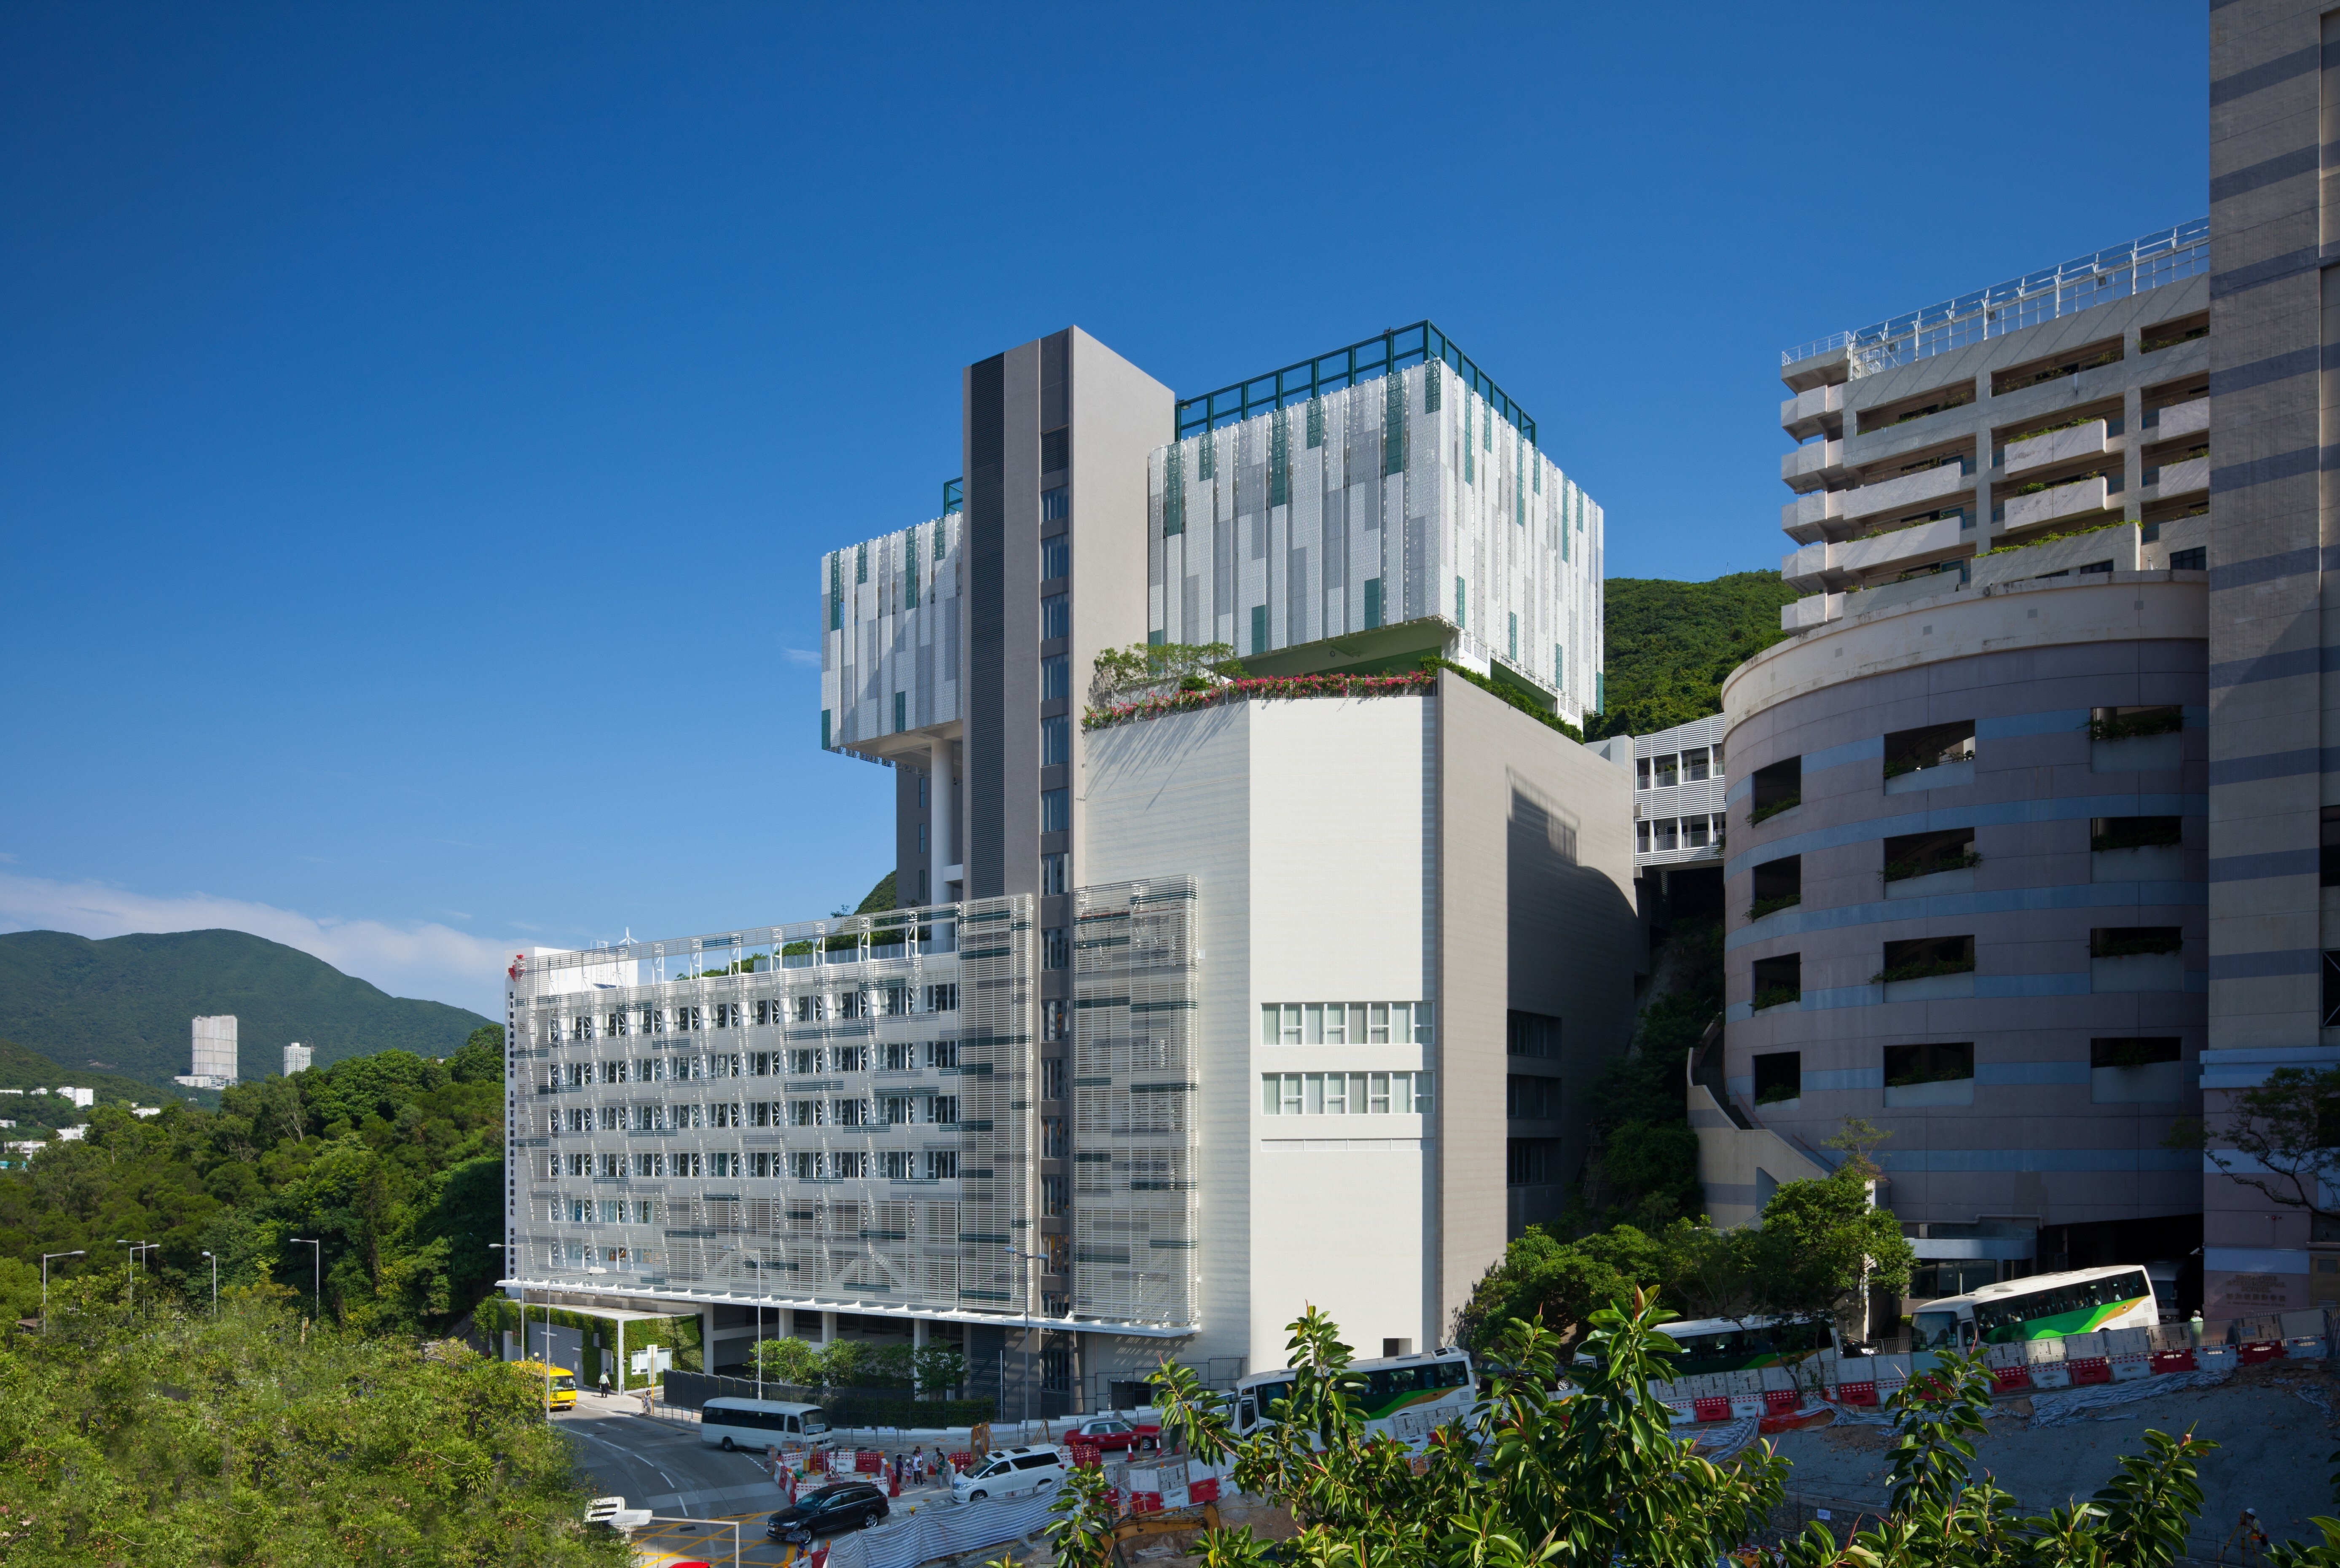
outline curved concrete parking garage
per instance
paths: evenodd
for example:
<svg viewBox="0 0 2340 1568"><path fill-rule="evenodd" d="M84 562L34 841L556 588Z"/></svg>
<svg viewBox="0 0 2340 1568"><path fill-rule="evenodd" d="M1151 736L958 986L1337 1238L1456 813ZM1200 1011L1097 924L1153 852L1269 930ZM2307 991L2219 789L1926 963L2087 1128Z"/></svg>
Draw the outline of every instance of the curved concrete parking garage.
<svg viewBox="0 0 2340 1568"><path fill-rule="evenodd" d="M1863 1116L1893 1134L1878 1156L1890 1181L1889 1202L1948 1286L1961 1262L2006 1273L2081 1265L2106 1251L2179 1259L2199 1245L2200 1157L2160 1146L2173 1117L2199 1115L2198 1063L2206 1026L2206 584L2201 571L2089 573L1953 590L1829 624L1757 655L1725 682L1730 791L1726 855L1726 1024L1719 1057L1700 1074L1730 1113L1700 1116L1710 1206L1719 1224L1752 1216L1767 1185L1812 1169L1773 1170L1781 1144L1824 1166L1842 1117Z"/></svg>

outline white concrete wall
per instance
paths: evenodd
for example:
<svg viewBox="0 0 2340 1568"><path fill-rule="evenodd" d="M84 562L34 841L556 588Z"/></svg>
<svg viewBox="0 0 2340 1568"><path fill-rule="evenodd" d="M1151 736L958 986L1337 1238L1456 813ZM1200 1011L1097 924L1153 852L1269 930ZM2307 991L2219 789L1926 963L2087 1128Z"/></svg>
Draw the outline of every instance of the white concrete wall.
<svg viewBox="0 0 2340 1568"><path fill-rule="evenodd" d="M1429 936L1434 836L1430 819L1431 701L1412 697L1254 703L1120 726L1089 737L1087 879L1097 883L1185 870L1197 878L1204 1001L1199 1024L1204 1333L1175 1352L1181 1360L1242 1355L1247 1372L1284 1365L1285 1326L1311 1303L1331 1314L1363 1353L1378 1355L1384 1337L1432 1345L1437 1338L1426 1254L1429 1193L1420 1116L1268 1117L1259 1111L1259 1075L1270 1071L1420 1069L1432 1054L1414 1045L1263 1046L1258 1008L1263 1002L1433 1000Z"/></svg>

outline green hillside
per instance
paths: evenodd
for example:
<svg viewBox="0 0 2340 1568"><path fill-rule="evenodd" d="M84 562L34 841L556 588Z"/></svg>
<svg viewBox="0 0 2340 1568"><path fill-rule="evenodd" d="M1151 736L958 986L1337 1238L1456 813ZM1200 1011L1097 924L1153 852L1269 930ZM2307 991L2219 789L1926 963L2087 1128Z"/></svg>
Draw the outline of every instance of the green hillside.
<svg viewBox="0 0 2340 1568"><path fill-rule="evenodd" d="M192 1017L231 1013L239 1018L240 1076L248 1081L280 1071L282 1046L296 1040L315 1047L317 1066L393 1048L425 1057L448 1057L489 1020L464 1009L431 1001L396 998L297 949L243 932L217 929L183 933L128 935L97 941L55 930L0 934L0 1034L50 1059L67 1082L95 1086L99 1072L159 1086L189 1070Z"/></svg>
<svg viewBox="0 0 2340 1568"><path fill-rule="evenodd" d="M1729 574L1706 582L1611 578L1605 582L1605 712L1589 719L1588 738L1651 733L1720 710L1720 683L1730 669L1781 638L1778 610L1799 597L1773 571Z"/></svg>

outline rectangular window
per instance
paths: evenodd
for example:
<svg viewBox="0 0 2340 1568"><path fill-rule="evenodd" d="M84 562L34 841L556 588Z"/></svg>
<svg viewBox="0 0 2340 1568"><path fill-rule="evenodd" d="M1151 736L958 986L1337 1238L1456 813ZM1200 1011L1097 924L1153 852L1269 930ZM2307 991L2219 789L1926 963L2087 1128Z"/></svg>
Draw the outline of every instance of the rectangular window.
<svg viewBox="0 0 2340 1568"><path fill-rule="evenodd" d="M908 728L907 700L907 692L896 691L893 698L894 733L902 733Z"/></svg>
<svg viewBox="0 0 2340 1568"><path fill-rule="evenodd" d="M788 1074L792 1076L808 1076L819 1071L819 1053L818 1048L792 1048L787 1052Z"/></svg>
<svg viewBox="0 0 2340 1568"><path fill-rule="evenodd" d="M1066 471L1068 466L1069 427L1061 427L1056 430L1044 432L1040 438L1041 471L1044 474Z"/></svg>
<svg viewBox="0 0 2340 1568"><path fill-rule="evenodd" d="M808 1099L797 1099L787 1102L787 1125L794 1126L811 1126L823 1125L822 1108L825 1102Z"/></svg>
<svg viewBox="0 0 2340 1568"><path fill-rule="evenodd" d="M1040 545L1040 574L1042 581L1052 581L1069 575L1069 539L1061 535L1042 541Z"/></svg>
<svg viewBox="0 0 2340 1568"><path fill-rule="evenodd" d="M887 1042L880 1047L881 1068L887 1071L915 1070L918 1065L918 1045L914 1042Z"/></svg>
<svg viewBox="0 0 2340 1568"><path fill-rule="evenodd" d="M788 1156L792 1176L799 1180L820 1180L823 1176L823 1163L821 1155L816 1152L795 1152Z"/></svg>
<svg viewBox="0 0 2340 1568"><path fill-rule="evenodd" d="M955 1070L960 1066L959 1041L927 1041L925 1046L926 1066L931 1068Z"/></svg>
<svg viewBox="0 0 2340 1568"><path fill-rule="evenodd" d="M1507 1013L1507 1055L1539 1059L1555 1058L1560 1055L1562 1024L1558 1017L1515 1010Z"/></svg>
<svg viewBox="0 0 2340 1568"><path fill-rule="evenodd" d="M1069 1001L1060 998L1048 998L1041 1002L1041 1039L1050 1042L1068 1040L1071 1037L1071 1012Z"/></svg>
<svg viewBox="0 0 2340 1568"><path fill-rule="evenodd" d="M1040 1179L1040 1199L1041 1216L1045 1218L1062 1217L1066 1211L1067 1183L1063 1176L1043 1176Z"/></svg>
<svg viewBox="0 0 2340 1568"><path fill-rule="evenodd" d="M1459 574L1455 579L1455 604L1454 620L1458 628L1468 630L1467 609L1467 589L1465 580Z"/></svg>
<svg viewBox="0 0 2340 1568"><path fill-rule="evenodd" d="M1040 663L1040 694L1043 700L1065 699L1069 697L1069 660L1065 655L1045 657Z"/></svg>
<svg viewBox="0 0 2340 1568"><path fill-rule="evenodd" d="M1973 1045L1963 1043L1885 1047L1882 1061L1887 1088L1912 1087L1928 1083L1968 1080L1974 1077Z"/></svg>
<svg viewBox="0 0 2340 1568"><path fill-rule="evenodd" d="M1262 1074L1261 1113L1267 1116L1426 1114L1431 1105L1430 1073L1396 1071Z"/></svg>
<svg viewBox="0 0 2340 1568"><path fill-rule="evenodd" d="M1062 970L1070 968L1071 940L1068 927L1045 928L1042 936L1041 967L1045 970Z"/></svg>
<svg viewBox="0 0 2340 1568"><path fill-rule="evenodd" d="M912 1119L912 1105L910 1097L906 1095L890 1095L880 1097L878 1103L880 1121L888 1126L908 1125Z"/></svg>
<svg viewBox="0 0 2340 1568"><path fill-rule="evenodd" d="M869 1047L866 1045L844 1045L830 1047L830 1069L837 1072L864 1073L869 1070Z"/></svg>
<svg viewBox="0 0 2340 1568"><path fill-rule="evenodd" d="M1368 630L1378 628L1383 624L1383 583L1379 577L1365 580L1363 586L1363 627Z"/></svg>
<svg viewBox="0 0 2340 1568"><path fill-rule="evenodd" d="M1069 791L1067 788L1042 790L1040 799L1040 829L1043 833L1069 831Z"/></svg>
<svg viewBox="0 0 2340 1568"><path fill-rule="evenodd" d="M832 1174L838 1179L866 1179L869 1173L869 1155L865 1152L837 1152L828 1156Z"/></svg>
<svg viewBox="0 0 2340 1568"><path fill-rule="evenodd" d="M957 1011L958 989L957 983L933 984L927 987L927 1010L931 1013Z"/></svg>
<svg viewBox="0 0 2340 1568"><path fill-rule="evenodd" d="M1040 856L1040 891L1043 896L1061 895L1068 892L1068 853L1061 851Z"/></svg>
<svg viewBox="0 0 2340 1568"><path fill-rule="evenodd" d="M1557 1116L1556 1080L1538 1076L1511 1075L1506 1077L1506 1116L1512 1118L1543 1120Z"/></svg>
<svg viewBox="0 0 2340 1568"><path fill-rule="evenodd" d="M927 1122L933 1125L956 1126L960 1120L959 1098L956 1096L937 1095L929 1097L927 1108Z"/></svg>
<svg viewBox="0 0 2340 1568"><path fill-rule="evenodd" d="M768 1152L757 1152L751 1156L750 1175L756 1178L769 1178L778 1174L778 1165L775 1156Z"/></svg>
<svg viewBox="0 0 2340 1568"><path fill-rule="evenodd" d="M1249 652L1254 655L1269 652L1269 613L1266 605L1253 606L1250 616L1251 625L1251 642Z"/></svg>
<svg viewBox="0 0 2340 1568"><path fill-rule="evenodd" d="M828 1102L831 1125L842 1126L868 1126L870 1121L868 1102L857 1098L842 1098Z"/></svg>
<svg viewBox="0 0 2340 1568"><path fill-rule="evenodd" d="M1044 766L1069 763L1069 717L1063 715L1043 717L1040 721L1041 761Z"/></svg>
<svg viewBox="0 0 2340 1568"><path fill-rule="evenodd" d="M916 1167L915 1156L913 1151L898 1150L887 1150L881 1156L881 1175L887 1180L914 1180Z"/></svg>
<svg viewBox="0 0 2340 1568"><path fill-rule="evenodd" d="M1040 1063L1040 1097L1044 1100L1062 1100L1066 1098L1066 1059L1063 1057L1043 1057Z"/></svg>
<svg viewBox="0 0 2340 1568"><path fill-rule="evenodd" d="M2169 556L2170 570L2182 571L2206 571L2206 547L2196 547L2190 549L2174 551Z"/></svg>
<svg viewBox="0 0 2340 1568"><path fill-rule="evenodd" d="M1057 593L1043 597L1040 606L1040 635L1043 640L1069 638L1069 598L1067 594Z"/></svg>
<svg viewBox="0 0 2340 1568"><path fill-rule="evenodd" d="M1055 486L1043 491L1040 500L1040 515L1043 521L1061 521L1068 516L1068 488L1064 486Z"/></svg>
<svg viewBox="0 0 2340 1568"><path fill-rule="evenodd" d="M958 1177L958 1152L955 1150L929 1150L925 1152L926 1180L953 1180Z"/></svg>
<svg viewBox="0 0 2340 1568"><path fill-rule="evenodd" d="M1509 657L1516 664L1518 660L1518 618L1516 612L1510 612L1509 617Z"/></svg>
<svg viewBox="0 0 2340 1568"><path fill-rule="evenodd" d="M1040 1118L1042 1135L1042 1156L1046 1158L1062 1159L1069 1156L1069 1142L1067 1131L1067 1119L1060 1116L1047 1116Z"/></svg>
<svg viewBox="0 0 2340 1568"><path fill-rule="evenodd" d="M1553 1140L1542 1138L1512 1138L1506 1141L1507 1186L1516 1187L1549 1185L1552 1179L1551 1171Z"/></svg>

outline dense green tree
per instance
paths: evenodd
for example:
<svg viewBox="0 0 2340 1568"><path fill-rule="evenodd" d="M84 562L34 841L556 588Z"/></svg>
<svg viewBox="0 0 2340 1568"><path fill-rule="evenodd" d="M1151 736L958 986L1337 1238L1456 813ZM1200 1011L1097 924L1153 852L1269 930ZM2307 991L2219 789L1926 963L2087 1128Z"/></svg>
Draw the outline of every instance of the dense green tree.
<svg viewBox="0 0 2340 1568"><path fill-rule="evenodd" d="M149 1298L127 1314L109 1280L89 1278L57 1290L47 1335L14 1337L0 1351L0 1556L11 1562L158 1565L429 1563L625 1563L627 1552L616 1536L587 1534L580 1523L586 1502L569 1446L544 1416L539 1392L512 1369L455 1346L303 1324L295 1311L256 1299L225 1300L217 1315Z"/></svg>
<svg viewBox="0 0 2340 1568"><path fill-rule="evenodd" d="M126 1255L117 1238L160 1244L138 1260L140 1273L191 1299L209 1300L213 1252L223 1289L272 1282L308 1297L314 1279L310 1249L290 1244L295 1236L321 1241L325 1312L355 1328L394 1333L443 1327L478 1301L496 1276L485 1243L501 1230L502 1030L488 1025L445 1061L393 1050L226 1089L215 1112L174 1102L154 1117L139 1119L119 1107L94 1107L84 1140L49 1146L23 1168L0 1173L0 1257L31 1261L41 1253L84 1249L89 1257L60 1266L66 1275L115 1265Z"/></svg>
<svg viewBox="0 0 2340 1568"><path fill-rule="evenodd" d="M1233 1456L1235 1484L1286 1507L1301 1528L1291 1543L1268 1543L1247 1527L1205 1531L1196 1547L1206 1568L1257 1568L1294 1563L1332 1568L1710 1568L1727 1553L1780 1568L2156 1568L2175 1562L2203 1502L2195 1463L2212 1444L2153 1433L2092 1501L2029 1518L2016 1513L2016 1499L1968 1470L1990 1392L1980 1359L1949 1356L1934 1377L1911 1380L1895 1400L1889 1510L1845 1543L1819 1524L1775 1547L1759 1545L1790 1470L1765 1444L1716 1465L1671 1434L1663 1407L1647 1395L1674 1348L1656 1327L1667 1315L1645 1295L1595 1314L1579 1363L1558 1336L1531 1322L1504 1325L1472 1413L1439 1429L1418 1461L1395 1439L1366 1434L1359 1380L1335 1327L1313 1311L1292 1326L1293 1394L1272 1411L1280 1419L1240 1441L1232 1434L1223 1395L1205 1392L1193 1370L1165 1363L1165 1424L1210 1463ZM1062 1568L1105 1568L1115 1560L1111 1503L1096 1472L1077 1472L1056 1503L1050 1538Z"/></svg>
<svg viewBox="0 0 2340 1568"><path fill-rule="evenodd" d="M1595 739L1620 734L1648 734L1720 711L1720 684L1731 669L1782 638L1778 610L1799 596L1772 571L1730 574L1704 582L1611 578L1604 582L1605 710L1589 723Z"/></svg>

